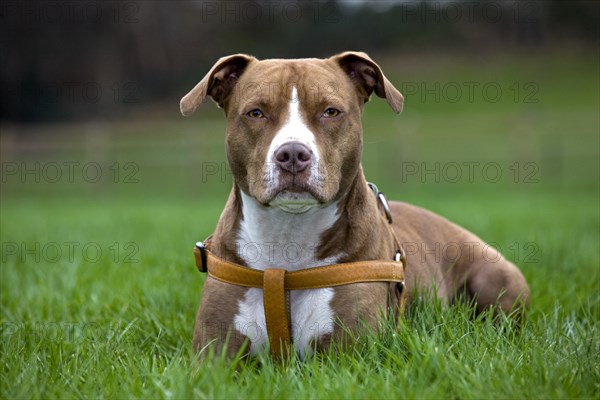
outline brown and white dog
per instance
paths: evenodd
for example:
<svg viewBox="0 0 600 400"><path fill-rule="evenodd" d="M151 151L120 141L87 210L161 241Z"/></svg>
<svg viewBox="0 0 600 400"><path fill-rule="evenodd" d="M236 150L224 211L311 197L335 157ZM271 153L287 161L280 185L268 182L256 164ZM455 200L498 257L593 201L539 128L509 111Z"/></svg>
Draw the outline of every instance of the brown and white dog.
<svg viewBox="0 0 600 400"><path fill-rule="evenodd" d="M181 113L190 116L208 95L224 110L227 120L226 146L228 161L234 177L234 185L214 233L212 251L224 259L256 269L283 268L289 271L349 261L391 259L395 249L392 234L365 179L360 162L363 142L361 119L363 107L373 93L386 100L394 112L401 113L404 97L386 78L378 65L362 52L346 52L327 59L261 60L241 54L221 58L208 73L181 101ZM431 212L405 203L390 202L394 231L401 244L418 244L419 251L407 251L406 290L435 293L447 303L460 296L475 300L479 311L493 306L506 313L520 313L528 304L529 290L521 271L472 233ZM291 331L296 351L302 356L326 347L346 330L357 331L362 322L375 327L388 301L389 284L380 282L290 292ZM208 276L205 283L193 339L194 350L200 351L210 344L221 350L226 342L228 354L235 354L247 342L250 355L262 352L268 345L262 289L246 288L221 282ZM452 243L454 251L422 251L443 248Z"/></svg>

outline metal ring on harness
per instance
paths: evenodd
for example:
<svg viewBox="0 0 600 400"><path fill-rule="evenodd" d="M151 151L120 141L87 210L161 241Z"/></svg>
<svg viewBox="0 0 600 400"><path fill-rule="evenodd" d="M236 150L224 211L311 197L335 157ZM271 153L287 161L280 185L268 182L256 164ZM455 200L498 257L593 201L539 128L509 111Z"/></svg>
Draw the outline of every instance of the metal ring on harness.
<svg viewBox="0 0 600 400"><path fill-rule="evenodd" d="M379 202L382 206L386 215L387 220L390 225L392 222L392 217L388 202L383 192L379 191L376 185L368 181L368 185L372 191L373 191L377 198Z"/></svg>

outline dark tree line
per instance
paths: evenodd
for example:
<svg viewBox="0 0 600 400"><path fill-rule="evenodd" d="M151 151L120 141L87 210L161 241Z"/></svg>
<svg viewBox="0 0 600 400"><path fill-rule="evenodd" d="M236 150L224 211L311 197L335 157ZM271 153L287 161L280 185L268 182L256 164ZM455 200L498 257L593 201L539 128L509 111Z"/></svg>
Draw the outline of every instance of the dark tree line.
<svg viewBox="0 0 600 400"><path fill-rule="evenodd" d="M3 2L0 11L0 86L1 90L0 121L33 122L118 116L130 108L180 96L222 55L238 52L250 53L260 58L275 57L321 57L348 49L362 50L373 53L461 49L474 50L493 47L551 47L557 41L576 41L598 46L599 2L591 0L493 1L376 1L356 3L278 0L244 1L177 1L156 0L92 1L16 0Z"/></svg>

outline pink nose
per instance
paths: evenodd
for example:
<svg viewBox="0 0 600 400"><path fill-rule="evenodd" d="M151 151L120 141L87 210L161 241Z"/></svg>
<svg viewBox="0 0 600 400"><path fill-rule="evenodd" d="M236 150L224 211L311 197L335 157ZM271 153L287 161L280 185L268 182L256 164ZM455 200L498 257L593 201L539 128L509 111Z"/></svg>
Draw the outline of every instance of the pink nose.
<svg viewBox="0 0 600 400"><path fill-rule="evenodd" d="M275 159L278 166L284 170L293 173L297 173L303 171L310 165L312 156L311 151L307 146L299 142L288 142L280 146L275 152Z"/></svg>

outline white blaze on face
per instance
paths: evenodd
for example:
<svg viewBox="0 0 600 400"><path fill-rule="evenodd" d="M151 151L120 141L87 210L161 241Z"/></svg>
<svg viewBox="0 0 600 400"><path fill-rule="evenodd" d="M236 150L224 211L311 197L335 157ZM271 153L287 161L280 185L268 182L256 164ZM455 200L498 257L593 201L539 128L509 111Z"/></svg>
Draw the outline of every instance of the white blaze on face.
<svg viewBox="0 0 600 400"><path fill-rule="evenodd" d="M310 167L310 175L308 183L311 185L318 183L318 171L320 163L320 155L316 143L315 136L303 120L301 113L301 104L295 85L292 89L290 101L288 107L288 117L286 121L274 137L269 147L265 161L267 181L267 192L276 186L279 178L280 172L275 159L275 151L282 145L289 142L299 142L307 146L312 153L312 163Z"/></svg>

